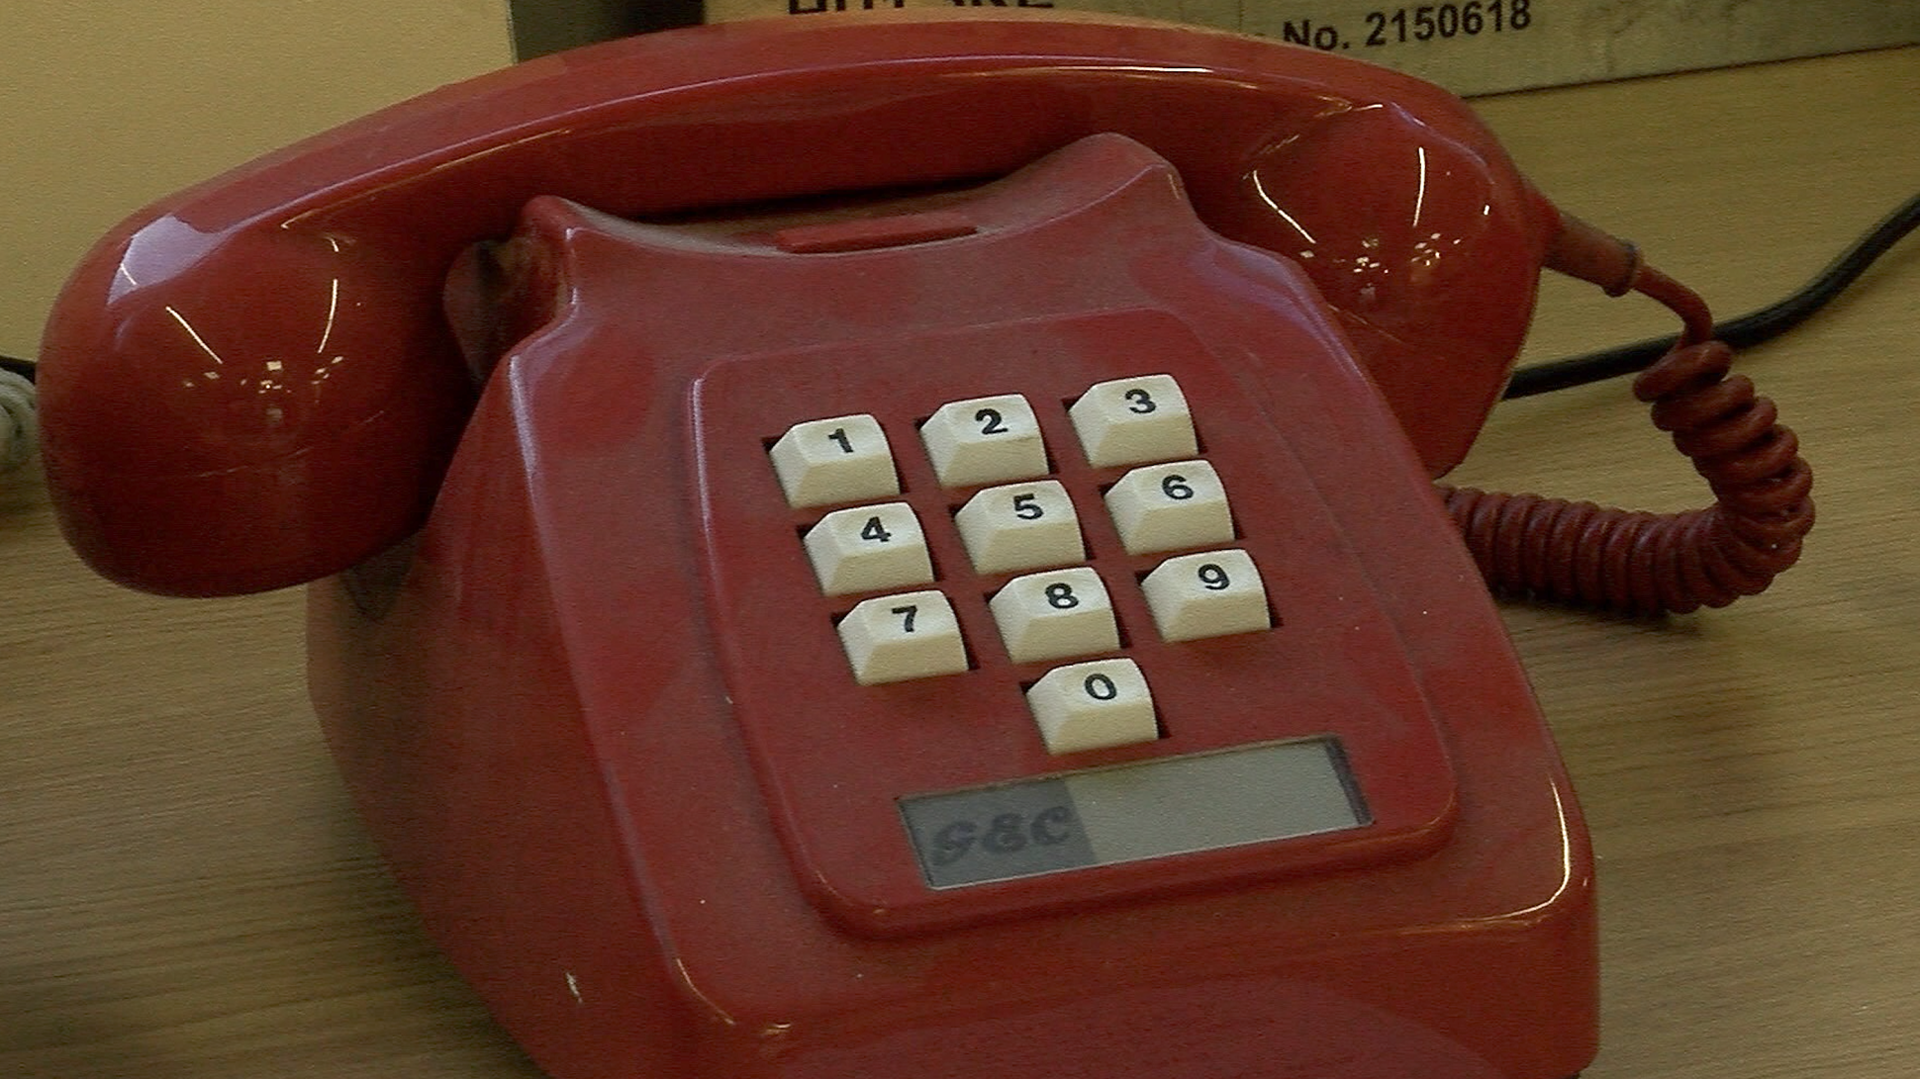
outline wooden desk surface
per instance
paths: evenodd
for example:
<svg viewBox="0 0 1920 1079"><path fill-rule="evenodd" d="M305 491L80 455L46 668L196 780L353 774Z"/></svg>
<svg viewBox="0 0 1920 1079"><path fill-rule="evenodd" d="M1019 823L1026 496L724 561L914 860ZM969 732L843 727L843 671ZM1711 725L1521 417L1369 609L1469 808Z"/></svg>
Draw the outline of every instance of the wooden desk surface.
<svg viewBox="0 0 1920 1079"><path fill-rule="evenodd" d="M1604 1048L1588 1079L1912 1077L1920 1066L1920 681L1914 655L1920 636L1920 239L1893 253L1828 313L1779 343L1752 352L1743 366L1780 405L1818 471L1820 522L1803 563L1765 595L1723 611L1645 622L1511 605L1506 615L1574 774L1599 853L1603 896ZM297 591L231 601L162 601L120 591L92 577L61 546L36 477L0 477L0 1075L35 1079L408 1076L420 1079L536 1076L424 939L351 814L303 698ZM1920 48L1486 99L1480 105L1524 168L1565 207L1641 243L1653 262L1698 288L1726 316L1786 292L1920 184ZM1458 479L1667 510L1703 500L1696 479L1615 383L1503 406ZM1670 329L1654 305L1549 285L1529 359L1543 359Z"/></svg>

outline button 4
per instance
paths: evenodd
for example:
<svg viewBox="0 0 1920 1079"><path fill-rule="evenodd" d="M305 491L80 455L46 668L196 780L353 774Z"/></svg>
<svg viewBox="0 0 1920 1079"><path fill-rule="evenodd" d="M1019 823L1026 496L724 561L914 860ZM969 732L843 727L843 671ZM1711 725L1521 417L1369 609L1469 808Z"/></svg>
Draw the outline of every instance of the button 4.
<svg viewBox="0 0 1920 1079"><path fill-rule="evenodd" d="M904 502L842 509L825 515L805 536L804 544L824 594L837 595L932 582L933 571L926 541L913 510Z"/></svg>

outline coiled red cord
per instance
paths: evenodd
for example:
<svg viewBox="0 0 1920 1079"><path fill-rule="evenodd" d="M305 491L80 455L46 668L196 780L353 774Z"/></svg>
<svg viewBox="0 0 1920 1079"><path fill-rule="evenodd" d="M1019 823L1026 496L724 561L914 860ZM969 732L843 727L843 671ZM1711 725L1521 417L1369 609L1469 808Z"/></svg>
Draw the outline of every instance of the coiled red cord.
<svg viewBox="0 0 1920 1079"><path fill-rule="evenodd" d="M1485 579L1493 590L1644 615L1724 606L1743 595L1757 594L1799 558L1802 539L1814 523L1810 467L1798 455L1798 438L1777 421L1777 410L1743 375L1728 376L1733 350L1711 336L1711 318L1699 297L1662 274L1639 265L1635 257L1630 287L1665 303L1682 316L1687 328L1677 345L1635 380L1633 393L1651 406L1654 426L1669 432L1717 497L1706 509L1670 514L1625 511L1579 502L1440 486L1441 493Z"/></svg>

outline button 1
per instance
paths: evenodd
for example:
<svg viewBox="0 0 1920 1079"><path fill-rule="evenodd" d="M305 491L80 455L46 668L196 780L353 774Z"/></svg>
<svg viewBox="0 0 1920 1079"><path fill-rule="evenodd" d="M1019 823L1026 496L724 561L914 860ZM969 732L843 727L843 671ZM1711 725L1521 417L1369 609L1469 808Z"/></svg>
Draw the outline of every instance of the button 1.
<svg viewBox="0 0 1920 1079"><path fill-rule="evenodd" d="M887 438L874 416L859 414L794 424L770 449L771 460L790 506L800 508L866 500L898 494L901 490Z"/></svg>

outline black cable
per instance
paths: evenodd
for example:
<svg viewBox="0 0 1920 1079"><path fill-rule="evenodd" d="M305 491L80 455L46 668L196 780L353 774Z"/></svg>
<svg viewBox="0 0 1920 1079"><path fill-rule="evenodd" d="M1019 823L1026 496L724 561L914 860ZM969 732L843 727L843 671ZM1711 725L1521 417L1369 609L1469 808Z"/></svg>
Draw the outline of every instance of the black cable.
<svg viewBox="0 0 1920 1079"><path fill-rule="evenodd" d="M5 355L0 355L0 368L17 374L25 378L30 382L34 380L36 365L32 362Z"/></svg>
<svg viewBox="0 0 1920 1079"><path fill-rule="evenodd" d="M1920 195L1916 195L1891 213L1795 293L1774 304L1715 326L1715 337L1739 349L1777 337L1818 311L1860 276L1878 258L1920 224ZM1638 372L1660 358L1672 346L1672 337L1650 339L1588 354L1531 366L1515 372L1504 395L1508 399L1536 395Z"/></svg>

